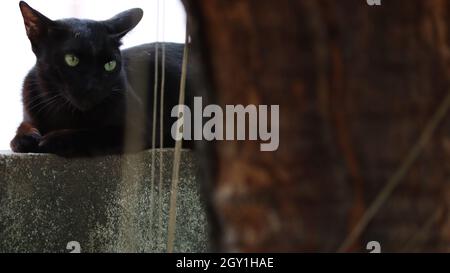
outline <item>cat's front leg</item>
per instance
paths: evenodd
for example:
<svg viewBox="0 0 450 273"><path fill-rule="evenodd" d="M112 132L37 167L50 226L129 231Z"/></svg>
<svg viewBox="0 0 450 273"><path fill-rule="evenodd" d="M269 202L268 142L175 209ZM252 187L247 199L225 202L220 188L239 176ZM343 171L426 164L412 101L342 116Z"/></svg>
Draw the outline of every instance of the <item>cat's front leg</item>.
<svg viewBox="0 0 450 273"><path fill-rule="evenodd" d="M103 128L105 129L88 130L90 129L82 130L59 130L51 132L42 137L41 141L39 143L39 152L56 154L65 157L75 157L92 156L121 153L123 149L122 141L123 130L116 128Z"/></svg>
<svg viewBox="0 0 450 273"><path fill-rule="evenodd" d="M38 129L35 128L31 123L27 122L22 122L20 126L19 126L17 130L16 135L10 143L10 146L13 152L20 153L36 153L40 151L38 146L40 141L41 141L42 137Z"/></svg>

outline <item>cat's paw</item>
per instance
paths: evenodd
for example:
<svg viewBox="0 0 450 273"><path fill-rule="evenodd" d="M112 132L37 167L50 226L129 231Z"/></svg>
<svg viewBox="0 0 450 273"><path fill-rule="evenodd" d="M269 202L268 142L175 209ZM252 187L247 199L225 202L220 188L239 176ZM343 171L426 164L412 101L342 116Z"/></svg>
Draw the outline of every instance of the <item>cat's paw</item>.
<svg viewBox="0 0 450 273"><path fill-rule="evenodd" d="M37 130L27 134L17 134L10 143L10 146L13 152L20 153L35 153L39 152L39 144L42 138L42 137L38 131Z"/></svg>
<svg viewBox="0 0 450 273"><path fill-rule="evenodd" d="M61 155L65 154L70 152L73 148L72 138L68 130L57 131L51 132L43 136L38 144L39 151L42 153L51 153Z"/></svg>

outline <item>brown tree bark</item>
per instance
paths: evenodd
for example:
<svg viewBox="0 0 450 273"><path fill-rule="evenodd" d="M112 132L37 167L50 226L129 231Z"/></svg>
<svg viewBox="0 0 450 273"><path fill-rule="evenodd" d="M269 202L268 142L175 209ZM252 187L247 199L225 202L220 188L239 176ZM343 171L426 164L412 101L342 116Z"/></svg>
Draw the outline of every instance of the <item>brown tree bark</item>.
<svg viewBox="0 0 450 273"><path fill-rule="evenodd" d="M212 102L222 105L251 104L280 105L280 146L276 152L260 152L260 143L252 141L224 141L207 144L203 161L210 193L211 215L219 251L365 251L367 241L380 241L383 251L450 251L450 225L449 216L450 194L450 115L444 113L438 121L436 129L409 166L405 162L426 128L449 92L449 75L450 0L398 0L382 1L382 6L370 6L363 0L336 1L332 0L183 0L190 18L197 59L203 64L204 79L198 89ZM398 184L361 231L361 235L343 245L385 186L402 166L406 167L404 175L399 175Z"/></svg>

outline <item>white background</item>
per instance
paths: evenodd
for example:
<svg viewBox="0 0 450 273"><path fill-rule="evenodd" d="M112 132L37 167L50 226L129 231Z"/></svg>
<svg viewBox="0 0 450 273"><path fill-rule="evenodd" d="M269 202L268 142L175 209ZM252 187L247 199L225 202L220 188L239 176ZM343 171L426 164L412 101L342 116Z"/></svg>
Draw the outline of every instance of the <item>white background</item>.
<svg viewBox="0 0 450 273"><path fill-rule="evenodd" d="M141 7L144 11L144 17L137 27L123 39L124 48L144 43L157 41L184 42L186 17L183 6L179 0L57 0L27 0L28 4L51 19L57 19L73 17L100 20L107 19L122 11L130 8ZM2 27L0 45L0 129L0 150L10 150L9 143L14 136L16 129L22 119L21 88L24 77L35 62L35 57L32 52L30 44L26 35L19 7L19 0L0 0L0 23Z"/></svg>

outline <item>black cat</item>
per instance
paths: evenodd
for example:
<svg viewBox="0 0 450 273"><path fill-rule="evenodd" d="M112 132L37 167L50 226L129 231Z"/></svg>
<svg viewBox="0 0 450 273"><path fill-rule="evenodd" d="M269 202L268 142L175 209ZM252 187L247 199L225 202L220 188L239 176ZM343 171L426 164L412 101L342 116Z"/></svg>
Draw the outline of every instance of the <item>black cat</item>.
<svg viewBox="0 0 450 273"><path fill-rule="evenodd" d="M138 24L143 15L142 9L131 9L121 13L106 21L98 21L74 19L51 20L32 8L24 2L20 2L20 7L24 20L26 31L37 59L36 64L25 78L22 91L24 111L24 117L15 137L11 142L11 147L14 152L54 153L63 156L90 156L139 151L151 147L152 140L155 51L155 44L148 44L120 51L121 39ZM171 125L177 120L170 117L171 108L178 104L178 99L184 44L166 43L164 114L164 147L174 147L174 141L170 132ZM160 107L158 98L156 144L159 148L159 115ZM191 100L189 79L188 78L186 96L189 104Z"/></svg>

